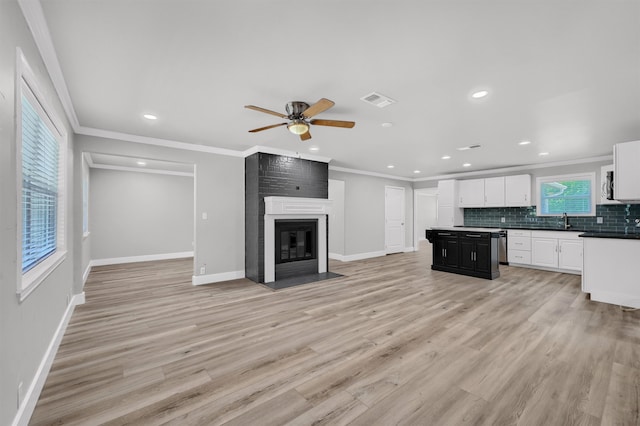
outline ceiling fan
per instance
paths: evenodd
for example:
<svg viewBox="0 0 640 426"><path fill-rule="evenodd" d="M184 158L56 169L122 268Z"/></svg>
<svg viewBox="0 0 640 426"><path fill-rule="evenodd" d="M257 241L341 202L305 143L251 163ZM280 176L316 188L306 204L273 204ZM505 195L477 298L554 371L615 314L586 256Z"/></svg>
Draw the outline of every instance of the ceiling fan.
<svg viewBox="0 0 640 426"><path fill-rule="evenodd" d="M263 108L251 105L246 105L245 108L277 116L289 120L289 122L282 123L249 130L252 133L286 125L290 132L300 136L303 141L311 139L311 135L309 131L310 125L316 125L336 127L351 128L355 127L355 122L351 121L312 119L310 118L332 107L336 103L327 99L323 98L311 106L305 102L297 101L288 102L285 107L287 115Z"/></svg>

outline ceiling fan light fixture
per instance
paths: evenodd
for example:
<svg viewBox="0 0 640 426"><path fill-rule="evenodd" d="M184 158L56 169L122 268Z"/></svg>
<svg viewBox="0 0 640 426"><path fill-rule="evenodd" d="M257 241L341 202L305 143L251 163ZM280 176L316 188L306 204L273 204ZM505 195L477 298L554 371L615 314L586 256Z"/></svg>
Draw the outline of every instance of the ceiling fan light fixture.
<svg viewBox="0 0 640 426"><path fill-rule="evenodd" d="M297 119L292 121L287 127L290 132L294 134L299 135L306 133L309 129L309 125L305 122L302 120Z"/></svg>

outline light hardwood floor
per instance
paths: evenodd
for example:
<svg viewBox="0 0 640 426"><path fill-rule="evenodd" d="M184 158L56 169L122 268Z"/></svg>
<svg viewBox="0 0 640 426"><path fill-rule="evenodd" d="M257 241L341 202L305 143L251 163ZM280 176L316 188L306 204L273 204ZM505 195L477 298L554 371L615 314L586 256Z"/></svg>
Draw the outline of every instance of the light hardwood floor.
<svg viewBox="0 0 640 426"><path fill-rule="evenodd" d="M430 246L424 243L420 251L348 263L330 262L330 269L346 277L275 291L244 279L198 287L191 286L191 260L166 261L93 268L86 286L86 304L76 308L33 416L32 425L68 424L291 425L462 425L640 425L640 312L623 312L620 307L588 301L580 291L580 276L501 266L501 277L493 281L430 271Z"/></svg>

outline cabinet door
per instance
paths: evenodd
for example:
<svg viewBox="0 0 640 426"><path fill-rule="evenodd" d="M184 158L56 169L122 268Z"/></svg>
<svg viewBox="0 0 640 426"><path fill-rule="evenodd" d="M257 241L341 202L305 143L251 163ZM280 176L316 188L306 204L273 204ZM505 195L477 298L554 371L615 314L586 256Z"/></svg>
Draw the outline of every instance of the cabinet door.
<svg viewBox="0 0 640 426"><path fill-rule="evenodd" d="M476 244L475 240L460 238L459 241L460 246L459 251L460 255L459 264L459 268L462 269L471 271L475 270L475 262L474 253Z"/></svg>
<svg viewBox="0 0 640 426"><path fill-rule="evenodd" d="M484 203L485 207L505 207L505 177L497 177L495 178L488 178L484 180L485 203Z"/></svg>
<svg viewBox="0 0 640 426"><path fill-rule="evenodd" d="M559 268L573 270L582 271L583 261L582 257L583 253L583 242L581 238L577 240L558 240L558 264Z"/></svg>
<svg viewBox="0 0 640 426"><path fill-rule="evenodd" d="M444 251L445 249L445 239L443 238L436 237L433 246L433 264L443 266L441 265L445 265Z"/></svg>
<svg viewBox="0 0 640 426"><path fill-rule="evenodd" d="M459 265L458 239L454 237L452 238L445 238L445 262L446 266L454 267L458 267Z"/></svg>
<svg viewBox="0 0 640 426"><path fill-rule="evenodd" d="M458 183L454 180L444 180L438 182L438 206L453 206L457 196L457 189L456 184Z"/></svg>
<svg viewBox="0 0 640 426"><path fill-rule="evenodd" d="M614 197L618 200L640 200L640 185L637 183L640 182L640 169L638 165L640 161L640 141L633 141L614 145Z"/></svg>
<svg viewBox="0 0 640 426"><path fill-rule="evenodd" d="M506 206L532 206L531 193L531 176L527 174L528 175L505 176L505 202Z"/></svg>
<svg viewBox="0 0 640 426"><path fill-rule="evenodd" d="M558 241L557 239L537 238L531 238L531 247L532 259L531 264L534 265L554 268L558 267L558 251L557 245Z"/></svg>
<svg viewBox="0 0 640 426"><path fill-rule="evenodd" d="M490 243L483 241L478 241L475 246L475 256L474 254L475 262L475 270L479 272L491 272L491 248Z"/></svg>
<svg viewBox="0 0 640 426"><path fill-rule="evenodd" d="M463 180L459 182L459 199L458 205L461 207L484 207L484 179L473 179L471 180Z"/></svg>

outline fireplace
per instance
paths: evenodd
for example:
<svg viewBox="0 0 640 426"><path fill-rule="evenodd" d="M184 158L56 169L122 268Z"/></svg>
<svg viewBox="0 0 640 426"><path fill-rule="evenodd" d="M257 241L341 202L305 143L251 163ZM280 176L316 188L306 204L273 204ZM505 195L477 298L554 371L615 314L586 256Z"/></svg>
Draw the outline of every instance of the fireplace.
<svg viewBox="0 0 640 426"><path fill-rule="evenodd" d="M320 274L327 273L328 260L327 247L327 218L331 208L331 201L327 199L288 197L265 197L264 234L264 260L265 274L264 283L268 285L277 280L309 274Z"/></svg>
<svg viewBox="0 0 640 426"><path fill-rule="evenodd" d="M317 220L285 219L275 220L275 279L278 280L301 275L317 273L318 269L317 250Z"/></svg>
<svg viewBox="0 0 640 426"><path fill-rule="evenodd" d="M316 249L317 227L317 220L310 221L302 220L275 220L276 257L274 262L278 264L317 259Z"/></svg>

